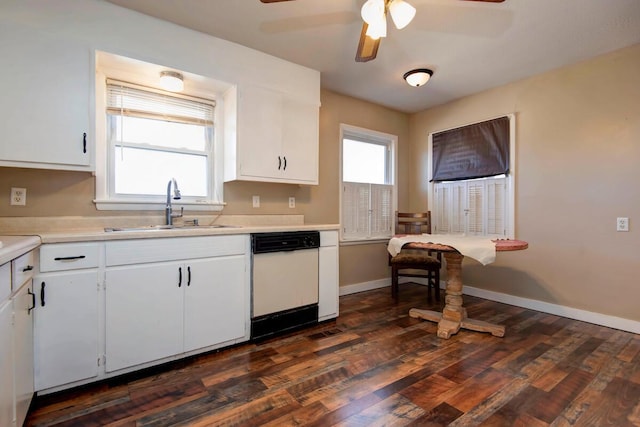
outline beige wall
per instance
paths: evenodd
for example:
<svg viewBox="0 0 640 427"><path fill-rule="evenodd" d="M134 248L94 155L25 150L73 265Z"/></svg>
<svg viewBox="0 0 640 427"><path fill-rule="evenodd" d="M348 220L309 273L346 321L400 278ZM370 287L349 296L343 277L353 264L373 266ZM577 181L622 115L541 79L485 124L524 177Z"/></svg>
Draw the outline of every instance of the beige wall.
<svg viewBox="0 0 640 427"><path fill-rule="evenodd" d="M339 187L340 172L339 167L340 151L339 129L341 123L398 136L398 165L409 164L409 132L408 115L364 101L324 90L321 93L320 128L320 186L310 188L310 198L312 202L304 213L307 221L316 222L339 223L339 202L340 198ZM340 246L340 286L377 280L388 277L389 271L387 264L386 245L379 243L375 244ZM400 209L408 207L409 171L401 166L398 171L399 205Z"/></svg>
<svg viewBox="0 0 640 427"><path fill-rule="evenodd" d="M320 127L320 185L316 186L242 182L229 182L224 185L224 197L227 204L222 215L259 214L304 214L307 223L339 223L339 127L341 123L365 128L398 136L399 154L399 164L408 164L408 115L360 100L323 90L321 94ZM0 217L30 216L98 216L131 215L131 212L97 211L93 202L95 195L95 179L90 173L0 167L0 195L6 195L4 204L0 201ZM341 252L340 285L359 283L388 277L388 270L385 246L379 243L374 245L361 245L342 247ZM409 171L401 167L398 175L400 207L407 206ZM9 206L10 187L27 187L27 206ZM252 208L252 195L260 195L261 208ZM296 208L289 209L288 196L296 196ZM158 215L158 211L141 213Z"/></svg>
<svg viewBox="0 0 640 427"><path fill-rule="evenodd" d="M484 267L472 261L465 262L463 276L466 283L480 288L640 321L640 288L633 279L640 261L640 244L635 225L640 219L640 169L637 165L640 158L640 49L638 45L597 59L508 85L411 116L363 101L324 90L321 95L320 132L320 185L311 187L294 185L236 182L225 184L226 214L304 214L309 223L339 223L339 124L343 123L397 135L399 139L399 209L422 210L428 208L426 191L427 137L430 132L513 112L517 116L516 197L516 235L531 244L527 251L499 254L496 264ZM0 216L113 215L113 212L97 212L92 202L94 195L94 178L88 173L0 168ZM388 274L385 244L342 246L340 252L340 286L386 279ZM15 186L28 188L27 207L9 206L9 190ZM615 219L619 216L629 216L632 230L627 233L615 232ZM251 195L261 195L261 208L251 208ZM287 202L289 196L296 196L298 207L289 210Z"/></svg>
<svg viewBox="0 0 640 427"><path fill-rule="evenodd" d="M472 261L464 261L463 280L468 284L490 290L640 321L640 289L636 277L640 263L640 186L640 44L593 60L544 74L467 98L411 116L411 209L423 210L426 197L426 158L428 133L512 112L516 114L516 237L528 241L530 245L527 251L499 254L496 263L486 267ZM630 217L631 232L615 232L616 217Z"/></svg>

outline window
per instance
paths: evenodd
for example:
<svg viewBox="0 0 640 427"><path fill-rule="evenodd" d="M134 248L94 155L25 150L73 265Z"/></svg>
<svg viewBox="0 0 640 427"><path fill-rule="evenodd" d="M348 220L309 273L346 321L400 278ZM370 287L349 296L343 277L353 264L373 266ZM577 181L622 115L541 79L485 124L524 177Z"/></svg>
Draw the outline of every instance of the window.
<svg viewBox="0 0 640 427"><path fill-rule="evenodd" d="M216 209L222 202L214 181L215 165L219 163L214 161L214 113L215 101L162 91L134 84L108 79L106 83L105 112L105 168L102 187L97 201L98 209L160 209L164 207L168 183L172 178L176 179L182 194L180 204L192 209Z"/></svg>
<svg viewBox="0 0 640 427"><path fill-rule="evenodd" d="M395 173L395 149L397 137L390 135L345 125L341 125L341 218L342 222L341 233L342 240L365 240L389 238L393 232L394 220L393 216L396 204Z"/></svg>
<svg viewBox="0 0 640 427"><path fill-rule="evenodd" d="M434 135L440 135L444 132L431 134L429 140L429 158L433 159L428 171L430 179L436 173L450 179L433 179L429 187L435 233L446 233L476 235L500 238L514 238L514 199L515 117L512 115L455 129L455 133L439 141L450 145L443 150L436 147L434 152ZM487 130L485 125L496 126L502 129L496 132ZM433 172L439 167L439 171Z"/></svg>

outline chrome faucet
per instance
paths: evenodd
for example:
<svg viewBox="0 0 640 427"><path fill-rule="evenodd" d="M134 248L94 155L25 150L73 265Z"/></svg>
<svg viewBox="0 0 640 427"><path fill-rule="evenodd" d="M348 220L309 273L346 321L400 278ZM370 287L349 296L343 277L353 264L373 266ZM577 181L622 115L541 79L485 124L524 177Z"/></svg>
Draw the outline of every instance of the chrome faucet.
<svg viewBox="0 0 640 427"><path fill-rule="evenodd" d="M174 213L173 214L172 207L171 187L173 183L173 199L177 200L181 199L181 194L179 189L175 178L173 178L168 182L167 189L167 194L165 211L166 225L173 225L173 218L182 217L184 208L182 206L180 214Z"/></svg>

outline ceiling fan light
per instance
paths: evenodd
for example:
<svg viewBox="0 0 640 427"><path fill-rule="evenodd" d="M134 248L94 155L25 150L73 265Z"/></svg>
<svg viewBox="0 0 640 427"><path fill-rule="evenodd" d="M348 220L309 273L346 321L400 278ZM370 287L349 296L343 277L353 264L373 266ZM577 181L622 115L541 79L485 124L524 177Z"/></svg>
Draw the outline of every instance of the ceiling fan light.
<svg viewBox="0 0 640 427"><path fill-rule="evenodd" d="M385 8L385 4L384 0L367 0L364 4L361 9L361 14L362 18L366 23L370 25L384 15Z"/></svg>
<svg viewBox="0 0 640 427"><path fill-rule="evenodd" d="M432 70L424 68L416 69L408 71L402 76L409 85L414 87L418 87L422 86L427 83L433 74Z"/></svg>
<svg viewBox="0 0 640 427"><path fill-rule="evenodd" d="M393 21L396 28L401 29L407 26L412 20L415 16L417 10L413 6L403 0L393 0L389 5L389 10Z"/></svg>
<svg viewBox="0 0 640 427"><path fill-rule="evenodd" d="M183 76L180 73L172 71L162 71L160 74L160 86L164 89L168 91L175 92L181 92L184 88Z"/></svg>
<svg viewBox="0 0 640 427"><path fill-rule="evenodd" d="M369 24L366 33L371 39L376 40L382 37L386 37L387 33L387 26L386 21L384 13L381 18Z"/></svg>

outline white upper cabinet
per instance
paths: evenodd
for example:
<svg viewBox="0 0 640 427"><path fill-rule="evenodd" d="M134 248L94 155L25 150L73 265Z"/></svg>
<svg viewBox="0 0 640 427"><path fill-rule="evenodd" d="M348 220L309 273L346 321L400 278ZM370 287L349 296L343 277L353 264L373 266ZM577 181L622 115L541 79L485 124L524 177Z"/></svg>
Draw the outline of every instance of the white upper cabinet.
<svg viewBox="0 0 640 427"><path fill-rule="evenodd" d="M226 180L243 180L318 185L319 141L318 137L319 107L319 100L312 101L307 98L294 97L283 92L257 86L249 85L239 89L237 101L237 121L235 138L227 138L225 154L235 156L235 162L226 162Z"/></svg>
<svg viewBox="0 0 640 427"><path fill-rule="evenodd" d="M88 46L19 24L0 20L0 55L3 64L0 68L0 83L2 90L0 101L0 116L3 122L2 139L0 146L0 166L10 166L92 171L93 133L90 126L91 78L91 53Z"/></svg>

